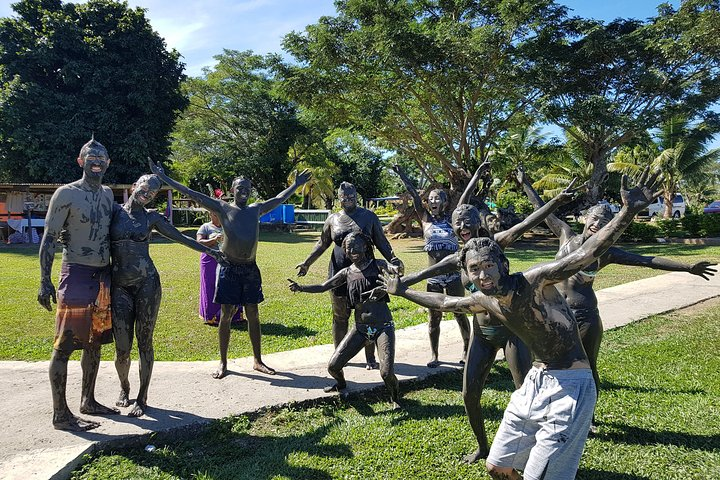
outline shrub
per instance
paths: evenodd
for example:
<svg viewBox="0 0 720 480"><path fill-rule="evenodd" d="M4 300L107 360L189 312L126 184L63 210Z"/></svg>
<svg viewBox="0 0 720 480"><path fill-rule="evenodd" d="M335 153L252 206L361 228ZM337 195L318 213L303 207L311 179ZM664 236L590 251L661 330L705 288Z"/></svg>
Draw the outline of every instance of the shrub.
<svg viewBox="0 0 720 480"><path fill-rule="evenodd" d="M685 216L681 220L683 228L686 230L691 237L697 237L701 235L702 225L702 215L695 213L688 213L686 212Z"/></svg>
<svg viewBox="0 0 720 480"><path fill-rule="evenodd" d="M660 231L664 237L669 237L678 232L680 224L679 220L673 219L660 219L655 222L657 227Z"/></svg>
<svg viewBox="0 0 720 480"><path fill-rule="evenodd" d="M621 240L626 241L653 242L660 234L659 228L652 224L645 222L639 222L633 221L626 229L621 236Z"/></svg>
<svg viewBox="0 0 720 480"><path fill-rule="evenodd" d="M516 213L521 214L528 214L533 213L534 209L530 201L524 196L512 191L503 191L498 194L496 201L498 208L507 208L512 204Z"/></svg>
<svg viewBox="0 0 720 480"><path fill-rule="evenodd" d="M703 236L711 237L720 236L720 215L716 214L705 214L701 216L701 232Z"/></svg>

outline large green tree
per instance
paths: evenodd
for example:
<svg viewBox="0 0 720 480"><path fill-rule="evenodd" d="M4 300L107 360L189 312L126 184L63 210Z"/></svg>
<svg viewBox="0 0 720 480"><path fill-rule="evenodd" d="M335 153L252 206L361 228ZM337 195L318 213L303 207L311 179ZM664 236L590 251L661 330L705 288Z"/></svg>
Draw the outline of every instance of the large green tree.
<svg viewBox="0 0 720 480"><path fill-rule="evenodd" d="M152 28L141 8L129 8L126 2L107 0L91 0L84 4L63 3L59 0L23 0L12 5L16 16L0 19L0 177L5 181L65 182L76 179L79 172L72 166L81 146L95 133L95 138L107 147L113 163L106 176L108 182L130 182L147 169L147 157L164 158L169 154L169 139L176 113L186 105L180 90L183 66L176 51L168 51L164 41Z"/></svg>
<svg viewBox="0 0 720 480"><path fill-rule="evenodd" d="M485 159L498 136L513 125L527 123L528 104L542 93L531 86L526 76L534 56L540 53L540 45L558 40L558 25L565 17L565 9L547 0L422 0L377 1L373 0L341 0L336 2L338 16L322 18L315 24L286 36L283 47L299 62L284 72L283 89L301 104L324 114L331 125L352 128L384 148L414 160L423 177L435 182L449 182L453 189L461 192L471 173Z"/></svg>
<svg viewBox="0 0 720 480"><path fill-rule="evenodd" d="M614 150L644 136L647 130L659 126L670 111L691 118L703 117L720 95L720 4L717 0L684 0L677 10L668 4L658 6L658 15L646 21L619 19L606 24L601 21L574 19L567 23L566 30L572 33L564 43L555 43L536 63L532 78L535 85L545 93L536 104L548 119L564 129L568 137L582 149L584 162L591 168L590 189L587 201L593 203L602 197L604 180L607 176L607 160Z"/></svg>

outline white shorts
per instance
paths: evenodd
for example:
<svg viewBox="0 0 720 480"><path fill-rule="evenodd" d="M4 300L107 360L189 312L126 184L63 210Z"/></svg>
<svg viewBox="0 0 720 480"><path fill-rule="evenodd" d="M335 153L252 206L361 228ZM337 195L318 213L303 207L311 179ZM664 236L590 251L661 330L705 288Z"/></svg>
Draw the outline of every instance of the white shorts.
<svg viewBox="0 0 720 480"><path fill-rule="evenodd" d="M486 463L501 467L509 467L523 472L523 478L528 480L545 478L555 480L574 480L590 426L596 401L596 390L591 369L545 370L533 366L526 376L522 386L513 393L493 442Z"/></svg>

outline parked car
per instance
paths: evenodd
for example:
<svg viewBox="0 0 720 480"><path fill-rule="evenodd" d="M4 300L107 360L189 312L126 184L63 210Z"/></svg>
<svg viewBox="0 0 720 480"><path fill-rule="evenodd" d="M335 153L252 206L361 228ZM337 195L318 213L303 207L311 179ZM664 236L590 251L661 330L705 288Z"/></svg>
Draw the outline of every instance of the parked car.
<svg viewBox="0 0 720 480"><path fill-rule="evenodd" d="M648 209L640 213L639 216L659 217L663 217L665 206L664 199L662 196L657 198L654 202L649 205ZM686 205L683 196L680 194L676 194L673 200L672 217L673 218L677 219L684 215L686 210Z"/></svg>
<svg viewBox="0 0 720 480"><path fill-rule="evenodd" d="M703 209L703 213L708 214L716 213L720 213L720 201L714 201L708 205Z"/></svg>

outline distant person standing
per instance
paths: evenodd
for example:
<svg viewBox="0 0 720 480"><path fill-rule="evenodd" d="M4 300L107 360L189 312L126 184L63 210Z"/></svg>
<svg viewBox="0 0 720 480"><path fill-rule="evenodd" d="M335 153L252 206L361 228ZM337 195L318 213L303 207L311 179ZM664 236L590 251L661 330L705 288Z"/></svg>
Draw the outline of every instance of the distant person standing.
<svg viewBox="0 0 720 480"><path fill-rule="evenodd" d="M57 304L55 338L49 368L49 373L53 403L53 425L56 430L85 431L98 427L99 423L74 416L68 407L66 399L67 365L72 352L81 348L82 386L80 413L93 415L116 414L119 410L101 405L95 400L94 391L100 361L101 345L112 341L110 298L110 250L109 231L114 201L112 191L102 184L102 178L110 163L106 148L93 138L81 148L77 161L83 172L82 179L59 187L52 196L47 213L45 229L39 252L41 280L38 295L38 303L52 312L51 298ZM63 245L63 253L57 294L51 279L53 261L58 243Z"/></svg>
<svg viewBox="0 0 720 480"><path fill-rule="evenodd" d="M205 324L213 326L219 325L221 310L221 305L213 302L217 275L217 268L218 264L214 257L205 253L201 253L200 258L200 283L199 306L199 316L203 319ZM214 212L209 213L211 221L203 224L198 230L196 236L197 242L208 247L215 249L220 249L223 241L223 230L218 216ZM244 321L243 317L242 306L237 305L238 310L232 318L231 324L238 324Z"/></svg>

